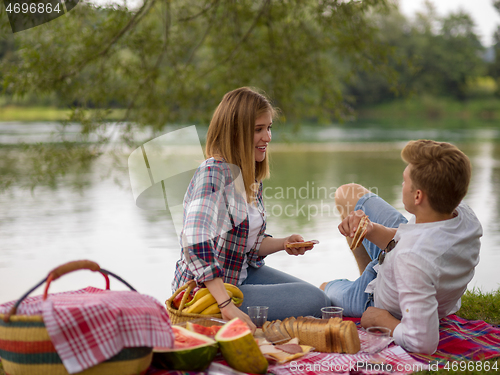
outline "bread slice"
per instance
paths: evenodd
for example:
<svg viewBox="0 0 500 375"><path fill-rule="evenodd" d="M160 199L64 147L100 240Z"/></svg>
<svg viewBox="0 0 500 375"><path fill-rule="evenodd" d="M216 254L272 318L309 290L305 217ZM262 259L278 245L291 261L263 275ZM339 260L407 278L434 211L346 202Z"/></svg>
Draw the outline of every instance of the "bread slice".
<svg viewBox="0 0 500 375"><path fill-rule="evenodd" d="M294 329L297 333L297 337L299 338L299 344L302 345L306 345L304 342L305 337L305 333L302 327L305 319L303 316L297 318L294 324L295 325Z"/></svg>
<svg viewBox="0 0 500 375"><path fill-rule="evenodd" d="M350 321L345 321L341 323L344 325L344 338L345 344L344 351L349 354L354 354L360 351L360 342L358 333L357 328L354 322Z"/></svg>
<svg viewBox="0 0 500 375"><path fill-rule="evenodd" d="M288 318L288 325L287 329L291 337L297 337L295 332L294 329L294 325L295 317L292 317Z"/></svg>
<svg viewBox="0 0 500 375"><path fill-rule="evenodd" d="M312 322L313 328L314 339L317 346L317 350L321 352L331 352L330 339L328 324L328 320L324 320L318 319L317 322Z"/></svg>
<svg viewBox="0 0 500 375"><path fill-rule="evenodd" d="M290 318L288 317L281 322L280 328L281 332L287 335L291 338L293 337L293 335L290 330L289 327L289 322Z"/></svg>
<svg viewBox="0 0 500 375"><path fill-rule="evenodd" d="M342 320L339 318L330 318L328 322L328 326L329 330L331 347L331 352L340 353L342 353L342 348L340 338L340 324Z"/></svg>
<svg viewBox="0 0 500 375"><path fill-rule="evenodd" d="M266 321L263 325L262 327L262 331L265 332L266 332L266 331L270 325L271 323L270 321Z"/></svg>
<svg viewBox="0 0 500 375"><path fill-rule="evenodd" d="M296 319L292 317L290 318L286 318L281 324L281 328L282 332L284 329L285 331L291 339L294 337L293 334L292 323L291 325L292 319Z"/></svg>

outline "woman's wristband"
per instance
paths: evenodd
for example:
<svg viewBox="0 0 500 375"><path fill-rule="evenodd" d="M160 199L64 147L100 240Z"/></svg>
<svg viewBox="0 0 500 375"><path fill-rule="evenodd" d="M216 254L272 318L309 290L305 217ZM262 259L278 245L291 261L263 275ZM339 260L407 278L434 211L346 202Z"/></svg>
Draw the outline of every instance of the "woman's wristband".
<svg viewBox="0 0 500 375"><path fill-rule="evenodd" d="M229 298L229 299L225 301L220 304L218 304L218 307L221 309L227 306L231 303L232 299L233 298Z"/></svg>

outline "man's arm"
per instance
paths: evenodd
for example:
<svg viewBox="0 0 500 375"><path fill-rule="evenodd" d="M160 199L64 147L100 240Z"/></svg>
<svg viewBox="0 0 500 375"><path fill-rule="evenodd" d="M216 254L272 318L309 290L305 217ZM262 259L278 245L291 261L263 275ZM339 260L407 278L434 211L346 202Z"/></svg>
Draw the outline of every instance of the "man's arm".
<svg viewBox="0 0 500 375"><path fill-rule="evenodd" d="M396 233L398 228L389 228L377 223L370 223L373 227L371 231L368 231L366 237L369 241L373 243L382 249L385 249L389 243L394 237Z"/></svg>
<svg viewBox="0 0 500 375"><path fill-rule="evenodd" d="M363 314L361 318L361 323L362 327L367 328L376 326L389 328L391 331L391 336L393 336L394 329L402 322L393 316L386 310L370 306Z"/></svg>

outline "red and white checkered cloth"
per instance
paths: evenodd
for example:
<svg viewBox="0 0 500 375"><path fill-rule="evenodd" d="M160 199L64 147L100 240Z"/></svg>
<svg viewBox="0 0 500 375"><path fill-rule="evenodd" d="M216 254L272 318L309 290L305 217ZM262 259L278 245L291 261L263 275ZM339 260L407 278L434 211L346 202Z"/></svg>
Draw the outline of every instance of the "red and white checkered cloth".
<svg viewBox="0 0 500 375"><path fill-rule="evenodd" d="M30 297L21 303L17 311L17 315L43 315L43 319L50 337L64 365L69 373L79 372L98 364L116 355L125 347L172 347L174 342L170 319L164 306L158 301L152 297L131 291L114 291L104 290L92 287L88 287L77 291L53 294L44 302L41 296ZM9 311L16 301L0 305L0 314Z"/></svg>
<svg viewBox="0 0 500 375"><path fill-rule="evenodd" d="M374 374L399 375L404 375L428 369L427 364L414 360L404 349L399 346L394 345L374 355L365 353L347 354L311 352L305 356L293 361L279 365L273 365L268 368L268 372L275 375L325 375L334 373L347 375L352 374L363 374L370 375Z"/></svg>
<svg viewBox="0 0 500 375"><path fill-rule="evenodd" d="M405 375L420 371L429 369L429 363L425 363L418 361L413 358L401 347L393 344L389 347L378 353L374 354L368 354L362 351L366 350L367 333L363 330L358 328L358 332L361 343L361 351L356 354L346 354L332 353L310 352L304 356L283 364L275 364L268 367L267 373L275 375L328 375L333 374L352 375L356 374L361 375ZM218 358L211 365L207 373L234 375L237 374L227 364L222 358ZM172 370L160 369L151 366L146 375L183 375L188 373L186 372ZM196 375L202 375L206 373L189 372L189 374Z"/></svg>

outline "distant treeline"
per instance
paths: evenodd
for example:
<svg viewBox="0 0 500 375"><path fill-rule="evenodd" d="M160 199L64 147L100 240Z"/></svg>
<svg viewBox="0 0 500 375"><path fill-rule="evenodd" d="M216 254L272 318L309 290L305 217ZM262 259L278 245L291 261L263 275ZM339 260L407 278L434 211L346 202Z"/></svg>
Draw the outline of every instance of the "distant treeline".
<svg viewBox="0 0 500 375"><path fill-rule="evenodd" d="M462 101L472 98L500 95L500 25L494 37L495 45L484 48L474 30L474 23L470 15L462 11L440 17L429 2L426 11L409 20L387 0L367 0L362 2L275 0L251 1L186 0L162 1L146 0L141 8L133 11L119 5L108 8L82 3L65 17L21 33L0 32L0 79L3 89L0 104L47 105L74 109L74 119L78 120L79 111L91 108L123 108L124 120L158 126L168 122L192 120L206 121L224 92L242 85L257 86L267 91L288 118L322 122L349 116L355 108L382 103L410 94L446 97ZM0 15L0 31L8 31L5 13ZM494 6L500 13L500 0L494 0Z"/></svg>

